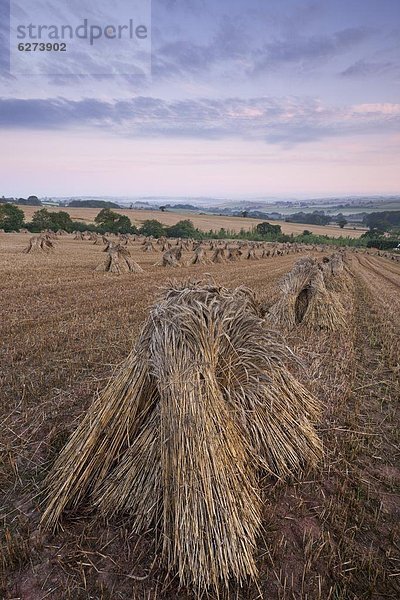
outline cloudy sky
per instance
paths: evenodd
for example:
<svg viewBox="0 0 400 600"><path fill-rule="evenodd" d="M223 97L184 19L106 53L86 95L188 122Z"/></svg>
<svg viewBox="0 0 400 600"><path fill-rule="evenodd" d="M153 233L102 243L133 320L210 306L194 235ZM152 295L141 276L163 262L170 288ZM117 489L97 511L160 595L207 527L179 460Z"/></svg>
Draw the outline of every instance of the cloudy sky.
<svg viewBox="0 0 400 600"><path fill-rule="evenodd" d="M35 69L26 61L36 59L16 53L16 41L9 31L9 0L0 0L0 62L1 194L13 196L40 195L54 196L105 195L120 196L306 197L400 192L400 0L163 0L153 0L151 7L151 73L144 46L131 45L131 60L123 47L104 39L93 45L83 41L76 51L45 59L53 62L45 75L33 75ZM21 8L28 3L12 0L12 16L29 22L54 23L80 23L83 17L105 25L123 24L130 16L128 0L119 0L111 15L106 0L73 0L69 2L32 0L28 13ZM148 19L144 5L142 12L131 15L137 22Z"/></svg>

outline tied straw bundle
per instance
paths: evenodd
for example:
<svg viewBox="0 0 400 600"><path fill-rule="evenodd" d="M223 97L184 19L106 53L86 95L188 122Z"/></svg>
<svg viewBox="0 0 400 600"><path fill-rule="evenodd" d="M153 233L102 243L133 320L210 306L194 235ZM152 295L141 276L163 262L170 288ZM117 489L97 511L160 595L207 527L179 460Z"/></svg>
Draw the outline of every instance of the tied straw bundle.
<svg viewBox="0 0 400 600"><path fill-rule="evenodd" d="M310 329L322 329L334 331L345 326L345 311L337 293L327 289L322 268L313 257L305 257L296 262L291 272L284 276L279 285L281 293L279 299L269 310L267 317L268 321L274 326L281 326L289 330L301 324Z"/></svg>
<svg viewBox="0 0 400 600"><path fill-rule="evenodd" d="M289 372L285 364L294 357L277 334L265 328L265 323L258 315L256 302L251 292L242 288L233 290L197 283L171 284L163 297L152 309L134 349L90 409L59 456L47 481L47 506L43 516L43 525L55 528L64 510L76 509L85 500L98 508L102 515L129 514L133 532L141 533L154 526L162 532L162 556L169 572L178 574L180 583L191 587L200 594L233 578L239 582L257 575L254 553L261 522L260 480L265 470L279 478L294 474L306 464L313 466L321 459L322 447L313 425L319 415L319 404Z"/></svg>

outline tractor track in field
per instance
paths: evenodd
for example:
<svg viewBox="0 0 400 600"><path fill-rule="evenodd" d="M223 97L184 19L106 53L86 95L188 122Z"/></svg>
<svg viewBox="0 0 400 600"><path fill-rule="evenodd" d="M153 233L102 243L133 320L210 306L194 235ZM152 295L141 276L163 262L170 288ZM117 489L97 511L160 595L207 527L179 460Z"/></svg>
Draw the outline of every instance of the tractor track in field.
<svg viewBox="0 0 400 600"><path fill-rule="evenodd" d="M400 271L400 268L400 253L393 253L390 258L386 256L381 255L377 253L373 253L366 251L364 254L370 258L373 259L380 261L380 260L384 261L386 265L396 267L396 265ZM399 260L393 260L395 259L399 259Z"/></svg>
<svg viewBox="0 0 400 600"><path fill-rule="evenodd" d="M400 275L397 281L383 272L383 271L388 269L379 270L378 266L369 260L368 258L357 256L357 260L361 266L366 269L371 271L380 278L385 280L386 283L388 283L397 289L400 289Z"/></svg>
<svg viewBox="0 0 400 600"><path fill-rule="evenodd" d="M368 258L369 258L373 261L379 261L379 263L382 259L384 265L385 265L386 270L395 275L400 277L400 264L381 257L374 257L369 255Z"/></svg>
<svg viewBox="0 0 400 600"><path fill-rule="evenodd" d="M367 255L365 257L369 264L374 268L378 268L383 267L386 272L399 278L400 283L400 269L396 268L396 264L391 262L384 258L379 257L375 257Z"/></svg>

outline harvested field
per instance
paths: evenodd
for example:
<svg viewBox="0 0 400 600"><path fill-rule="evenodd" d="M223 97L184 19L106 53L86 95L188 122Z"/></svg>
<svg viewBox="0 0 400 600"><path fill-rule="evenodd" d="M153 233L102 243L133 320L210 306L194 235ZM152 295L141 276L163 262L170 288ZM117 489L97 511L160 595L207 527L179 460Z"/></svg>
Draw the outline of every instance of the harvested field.
<svg viewBox="0 0 400 600"><path fill-rule="evenodd" d="M179 221L185 219L190 219L196 227L203 231L218 230L221 228L238 232L242 229L249 230L256 226L261 220L249 218L219 216L217 215L203 215L190 213L166 212L162 212L158 210L142 210L116 209L115 212L128 216L135 225L139 226L146 220L155 219L168 226L174 225ZM331 225L327 226L310 225L294 223L287 223L283 221L274 221L274 224L281 224L282 232L286 234L300 234L306 229L316 234L334 237L346 236L354 238L359 237L367 230L361 227L354 229L350 225L341 230L338 226ZM73 220L89 223L93 223L96 216L101 209L67 207L62 209L69 213ZM40 207L22 206L27 220L31 220L32 216ZM48 211L60 211L60 207L48 207Z"/></svg>
<svg viewBox="0 0 400 600"><path fill-rule="evenodd" d="M0 419L0 509L2 528L0 535L0 598L34 600L66 598L184 600L195 597L190 589L180 588L178 578L170 578L156 551L154 528L140 534L133 532L128 519L121 515L100 519L89 502L63 516L62 526L56 533L39 529L44 481L68 439L114 371L131 350L161 289L171 277L181 282L190 278L211 280L228 288L244 286L255 292L262 305L273 306L279 298L279 282L302 256L310 255L320 261L326 253L308 251L252 261L241 259L207 264L189 264L194 252L184 250L180 269L171 269L155 266L162 256L161 252L143 252L140 239L129 246L130 257L144 269L138 276L95 271L105 257L103 245L60 235L51 253L24 254L29 234L0 234L0 353L1 410ZM399 467L400 263L376 256L347 251L342 285L335 291L346 313L346 326L333 331L296 327L284 332L286 343L303 362L291 371L298 381L320 402L323 414L317 430L324 446L325 458L317 467L284 481L265 473L262 488L262 528L253 554L259 578L239 586L233 581L220 589L220 598L244 600L273 599L345 600L399 598L400 471ZM209 259L214 252L206 248Z"/></svg>

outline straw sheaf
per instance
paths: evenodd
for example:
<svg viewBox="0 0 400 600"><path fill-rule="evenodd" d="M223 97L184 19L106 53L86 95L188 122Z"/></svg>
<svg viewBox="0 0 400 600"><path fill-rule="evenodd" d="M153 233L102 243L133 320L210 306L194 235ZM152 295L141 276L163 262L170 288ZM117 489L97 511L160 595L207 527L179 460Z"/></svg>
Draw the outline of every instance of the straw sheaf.
<svg viewBox="0 0 400 600"><path fill-rule="evenodd" d="M47 507L43 516L44 526L55 527L64 511L77 508L83 500L90 501L106 516L120 512L129 514L133 532L143 532L154 526L162 532L162 556L169 572L178 574L181 584L192 586L198 595L233 578L240 582L257 576L254 552L261 525L260 479L264 470L279 477L295 474L304 464L316 465L322 454L321 443L313 427L320 411L318 403L291 375L285 364L294 357L277 334L266 329L253 294L243 287L232 291L213 285L171 282L160 301L152 309L135 348L102 394L94 403L58 458L47 482Z"/></svg>
<svg viewBox="0 0 400 600"><path fill-rule="evenodd" d="M346 276L343 254L337 252L323 259L323 261L320 266L323 273L325 285L329 291L340 293L344 293L348 291L349 287L348 284L349 282Z"/></svg>
<svg viewBox="0 0 400 600"><path fill-rule="evenodd" d="M210 264L211 261L209 260L205 251L203 247L199 247L195 248L193 257L190 260L188 264L190 265L203 264Z"/></svg>
<svg viewBox="0 0 400 600"><path fill-rule="evenodd" d="M43 253L41 252L47 253L53 251L55 247L50 235L44 234L46 235L35 236L29 239L29 245L22 252L28 254Z"/></svg>
<svg viewBox="0 0 400 600"><path fill-rule="evenodd" d="M342 288L343 284L327 289L325 279L330 282L331 274L331 266L323 268L327 263L318 264L316 260L310 257L306 257L296 262L291 272L282 279L279 285L281 294L279 299L269 310L267 317L268 321L275 326L281 326L289 330L299 325L313 329L326 329L332 331L345 326L345 312L337 292Z"/></svg>
<svg viewBox="0 0 400 600"><path fill-rule="evenodd" d="M128 273L132 272L139 273L143 272L142 267L135 262L131 256L129 250L119 244L114 246L112 242L109 243L105 250L108 254L104 262L99 265L96 269L96 271L107 272L118 274Z"/></svg>
<svg viewBox="0 0 400 600"><path fill-rule="evenodd" d="M346 312L336 291L328 291L326 287L322 271L318 271L317 275L313 279L310 285L308 305L303 318L303 324L312 328L319 328L333 331L342 328L346 326Z"/></svg>

